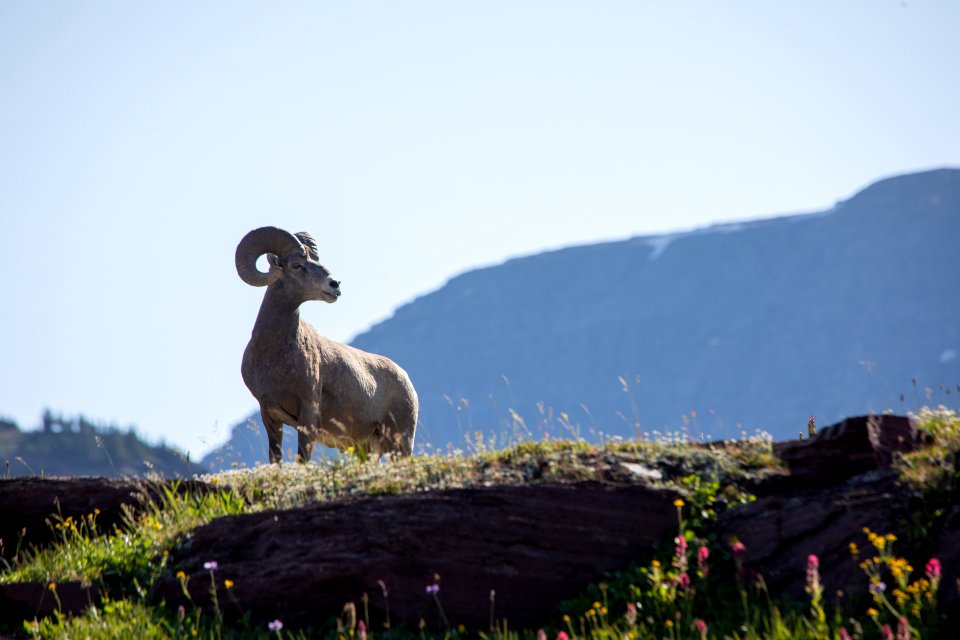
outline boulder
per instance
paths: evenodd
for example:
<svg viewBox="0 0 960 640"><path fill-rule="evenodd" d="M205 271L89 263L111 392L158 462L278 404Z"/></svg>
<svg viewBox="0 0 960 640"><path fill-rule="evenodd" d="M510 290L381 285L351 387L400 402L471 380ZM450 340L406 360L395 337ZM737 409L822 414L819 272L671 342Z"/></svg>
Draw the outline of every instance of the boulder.
<svg viewBox="0 0 960 640"><path fill-rule="evenodd" d="M189 577L188 587L193 601L209 606L211 572L220 588L219 600L227 615L249 612L255 620L280 620L295 626L321 626L351 601L360 609L361 596L366 592L376 625L386 620L388 606L392 623L403 622L414 629L422 618L433 628L444 628L443 614L451 625L464 624L475 631L489 628L492 597L495 618L507 618L513 627L542 623L545 615L562 600L573 597L586 585L628 565L676 528L675 492L641 486L588 483L485 487L363 499L296 509L222 518L196 530L192 538L171 556L171 576L160 582L156 593L171 606L187 604L174 571L183 570ZM235 582L228 599L222 587L226 578ZM439 588L436 598L425 589L435 583ZM208 562L217 562L217 570L203 569Z"/></svg>
<svg viewBox="0 0 960 640"><path fill-rule="evenodd" d="M813 438L774 444L774 451L788 466L791 487L825 486L839 483L855 476L872 470L890 468L896 455L913 451L921 444L921 436L908 417L893 415L873 415L849 418L819 431Z"/></svg>

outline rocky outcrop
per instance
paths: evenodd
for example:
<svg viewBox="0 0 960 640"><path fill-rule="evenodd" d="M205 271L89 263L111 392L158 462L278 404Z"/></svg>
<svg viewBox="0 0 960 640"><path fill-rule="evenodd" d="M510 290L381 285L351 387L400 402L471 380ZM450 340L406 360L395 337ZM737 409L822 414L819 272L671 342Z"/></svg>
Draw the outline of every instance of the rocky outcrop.
<svg viewBox="0 0 960 640"><path fill-rule="evenodd" d="M812 439L782 442L775 445L775 452L788 466L791 480L799 486L828 486L872 470L890 468L896 455L913 451L921 444L921 438L915 427L907 417L890 415L855 416L821 430Z"/></svg>
<svg viewBox="0 0 960 640"><path fill-rule="evenodd" d="M123 504L137 505L136 494L142 485L136 482L98 477L80 478L51 477L46 478L32 478L0 479L0 556L10 561L18 551L46 545L54 538L54 531L51 525L53 516L70 517L77 521L99 509L97 520L99 528L108 531L121 520Z"/></svg>
<svg viewBox="0 0 960 640"><path fill-rule="evenodd" d="M512 625L537 624L554 606L606 572L621 569L676 526L675 492L638 486L589 483L488 487L366 499L301 509L222 518L197 530L191 540L171 558L171 572L179 569L189 574L189 588L193 602L210 602L210 573L203 564L217 561L216 580L233 580L232 599L219 598L227 613L250 612L255 619L281 619L293 625L317 625L326 622L349 601L358 604L366 592L377 620L385 620L387 605L393 621L416 625L421 618L443 627L437 602L424 589L437 582L438 596L449 622L486 630L494 591L496 618L507 617ZM173 606L185 603L178 578L170 577L160 584L157 595ZM381 584L389 591L384 600Z"/></svg>
<svg viewBox="0 0 960 640"><path fill-rule="evenodd" d="M822 579L827 593L850 592L852 585L864 586L864 577L850 553L850 542L869 553L870 546L862 529L867 526L874 532L900 534L910 514L921 506L923 498L898 481L898 474L890 468L897 456L913 451L923 444L923 439L909 419L898 416L855 416L821 431L812 439L775 444L774 450L789 468L789 476L775 479L758 492L765 495L750 505L721 514L718 524L720 539L738 538L745 546L744 562L749 567L761 574L774 594L802 597L806 576L806 559L811 553L819 556ZM949 608L957 599L957 590L952 586L960 573L960 507L955 506L953 520L949 519L940 540L929 540L931 554L940 557L945 567L941 601ZM922 567L927 558L914 558L914 565Z"/></svg>
<svg viewBox="0 0 960 640"><path fill-rule="evenodd" d="M124 505L136 511L142 503L142 496L155 496L162 487L169 486L165 481L152 483L140 480L124 480L100 477L32 477L24 478L0 479L0 557L9 562L20 551L49 544L56 534L52 526L55 516L80 520L96 511L96 520L99 531L108 532L122 520ZM205 483L193 481L177 481L175 485L179 491L211 490Z"/></svg>
<svg viewBox="0 0 960 640"><path fill-rule="evenodd" d="M211 577L219 588L219 605L228 617L248 614L258 623L281 618L288 626L322 627L352 601L359 609L365 593L377 625L387 619L415 628L422 618L432 628L443 628L443 614L451 623L485 631L490 621L491 592L495 592L494 617L507 618L513 628L545 623L556 603L580 593L584 586L647 555L653 542L668 538L676 528L675 492L648 485L658 481L648 469L627 469L622 474L597 474L598 481L480 487L350 500L303 508L222 518L194 531L171 555L166 575L154 586L154 597L173 607L187 604L177 572L183 570L192 602L211 607ZM899 455L924 444L908 420L894 416L851 418L811 439L774 445L790 474L770 477L756 487L759 500L720 515L716 530L719 541L736 537L746 545L746 568L760 572L773 594L802 597L807 555L817 554L828 596L864 581L848 551L850 541L867 550L862 527L907 537L902 525L921 505L921 497L900 483L892 465ZM97 506L103 519L119 517L120 504L133 499L137 486L110 481L49 479L0 484L0 524L11 530L40 527L57 495L61 512L82 515ZM960 610L955 585L960 572L960 504L953 504L930 536L924 551L939 558L944 570L940 597L946 611ZM9 624L53 610L48 585L0 585L0 608ZM63 612L80 610L97 595L73 584L57 586ZM915 567L923 567L926 556L910 558ZM440 589L435 595L425 589L435 583ZM227 595L226 579L234 584Z"/></svg>

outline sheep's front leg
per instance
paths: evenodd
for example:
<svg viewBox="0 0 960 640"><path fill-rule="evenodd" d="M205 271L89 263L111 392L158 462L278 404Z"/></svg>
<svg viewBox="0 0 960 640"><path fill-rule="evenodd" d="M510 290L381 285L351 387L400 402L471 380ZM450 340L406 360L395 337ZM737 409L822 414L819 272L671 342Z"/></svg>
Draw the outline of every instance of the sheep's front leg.
<svg viewBox="0 0 960 640"><path fill-rule="evenodd" d="M267 434L268 440L269 460L271 464L279 464L282 460L282 447L283 423L279 420L272 417L265 409L261 408L261 415Z"/></svg>
<svg viewBox="0 0 960 640"><path fill-rule="evenodd" d="M298 462L305 463L309 461L311 457L319 427L319 407L315 405L308 405L306 404L301 407L300 418L300 424L298 428Z"/></svg>

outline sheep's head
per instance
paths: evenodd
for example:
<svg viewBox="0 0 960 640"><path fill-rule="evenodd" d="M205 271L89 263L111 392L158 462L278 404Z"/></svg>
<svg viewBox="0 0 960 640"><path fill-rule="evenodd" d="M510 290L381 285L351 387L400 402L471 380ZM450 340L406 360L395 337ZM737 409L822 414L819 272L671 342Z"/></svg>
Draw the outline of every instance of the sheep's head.
<svg viewBox="0 0 960 640"><path fill-rule="evenodd" d="M304 300L319 300L334 303L341 295L339 282L332 278L329 271L318 262L317 244L307 232L293 234L275 227L262 227L248 233L238 245L235 256L237 272L243 281L253 286L267 286L275 284L291 288ZM257 269L256 263L260 256L267 254L269 269L265 274Z"/></svg>

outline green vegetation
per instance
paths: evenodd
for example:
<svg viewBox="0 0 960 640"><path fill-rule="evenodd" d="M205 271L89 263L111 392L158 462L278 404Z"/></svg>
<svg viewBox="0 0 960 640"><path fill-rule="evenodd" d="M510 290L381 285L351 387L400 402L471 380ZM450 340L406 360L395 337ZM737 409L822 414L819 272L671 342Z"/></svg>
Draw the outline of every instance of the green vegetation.
<svg viewBox="0 0 960 640"><path fill-rule="evenodd" d="M935 606L941 567L935 559L924 559L922 572L895 551L896 536L864 530L872 549L850 546L851 560L861 568L866 602L847 601L845 608L833 608L820 582L819 559L812 554L807 561L806 601L799 603L773 602L763 579L742 567L743 544L736 540L718 540L710 528L719 512L751 500L750 490L760 479L782 473L768 438L758 437L736 442L709 444L686 441L609 441L598 447L582 441L523 442L502 450L487 450L480 439L471 456L459 451L394 460L385 466L364 460L363 452L348 451L338 459L311 465L264 466L201 477L219 490L186 492L176 485L153 485L158 498L144 492L144 508L129 513L113 531L99 530L96 510L79 521L68 518L52 522L59 538L48 548L22 553L0 576L0 582L39 581L56 597L58 582L76 580L95 585L106 598L79 617L58 616L28 622L19 633L45 638L307 637L297 630L283 629L281 620L255 626L248 620L227 624L218 605L211 611L198 608L173 610L151 603L152 583L167 571L168 552L196 527L219 517L268 509L288 508L350 496L406 493L467 486L631 478L677 490L677 534L654 550L654 557L585 590L583 596L544 614L544 630L510 630L504 622L483 633L456 627L410 631L382 628L364 612L347 611L328 635L346 640L415 637L576 640L714 639L831 640L854 638L928 638L936 629ZM960 455L960 419L955 412L943 408L921 411L914 419L929 439L929 445L900 459L896 465L904 481L931 497L933 526L957 488L957 462ZM215 603L231 596L232 582L219 578L209 566ZM432 593L442 612L442 595L437 587ZM177 576L186 591L186 575ZM911 550L911 540L898 541Z"/></svg>

